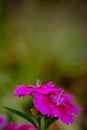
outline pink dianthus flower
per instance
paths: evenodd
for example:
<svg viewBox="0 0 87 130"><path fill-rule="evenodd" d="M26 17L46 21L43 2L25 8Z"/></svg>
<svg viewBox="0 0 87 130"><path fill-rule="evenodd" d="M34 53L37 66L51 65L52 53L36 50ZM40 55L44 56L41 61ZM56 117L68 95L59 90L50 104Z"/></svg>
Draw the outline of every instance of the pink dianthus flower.
<svg viewBox="0 0 87 130"><path fill-rule="evenodd" d="M4 130L18 130L17 127L17 125L13 123L9 123L5 126Z"/></svg>
<svg viewBox="0 0 87 130"><path fill-rule="evenodd" d="M78 114L78 111L83 109L76 106L72 103L72 98L73 98L72 96L68 94L64 94L64 90L61 88L57 88L53 87L56 86L51 82L46 83L48 84L42 84L44 85L39 84L39 81L36 86L26 86L28 87L21 85L23 86L17 86L14 93L15 96L32 96L34 99L34 105L36 109L45 115L49 116L50 117L57 117L63 122L67 124L73 123L74 119L74 115L72 114Z"/></svg>
<svg viewBox="0 0 87 130"><path fill-rule="evenodd" d="M27 124L21 124L18 128L17 130L37 130L37 128L35 126Z"/></svg>
<svg viewBox="0 0 87 130"><path fill-rule="evenodd" d="M18 125L13 123L9 123L5 126L4 130L37 130L37 129L34 125L26 124L26 123Z"/></svg>

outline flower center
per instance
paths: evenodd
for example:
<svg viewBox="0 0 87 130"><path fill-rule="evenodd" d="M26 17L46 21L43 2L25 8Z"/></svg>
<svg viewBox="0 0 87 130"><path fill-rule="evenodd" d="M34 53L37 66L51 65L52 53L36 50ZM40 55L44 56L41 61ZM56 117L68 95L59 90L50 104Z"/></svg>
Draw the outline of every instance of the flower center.
<svg viewBox="0 0 87 130"><path fill-rule="evenodd" d="M62 103L63 99L64 98L60 95L51 95L51 100L55 103L57 104L55 105L60 105Z"/></svg>

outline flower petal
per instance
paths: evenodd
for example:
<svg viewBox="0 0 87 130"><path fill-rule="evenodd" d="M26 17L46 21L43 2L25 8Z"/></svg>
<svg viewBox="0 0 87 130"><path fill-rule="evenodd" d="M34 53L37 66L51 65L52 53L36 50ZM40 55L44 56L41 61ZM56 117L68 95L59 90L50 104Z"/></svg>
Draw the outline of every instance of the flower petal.
<svg viewBox="0 0 87 130"><path fill-rule="evenodd" d="M49 116L53 116L52 113L51 104L52 104L49 98L43 95L39 94L35 94L34 97L34 105L36 109L45 115Z"/></svg>
<svg viewBox="0 0 87 130"><path fill-rule="evenodd" d="M18 128L17 130L36 130L38 129L34 126L29 124L21 124Z"/></svg>
<svg viewBox="0 0 87 130"><path fill-rule="evenodd" d="M72 95L68 94L64 94L63 97L69 101L72 101L73 97Z"/></svg>
<svg viewBox="0 0 87 130"><path fill-rule="evenodd" d="M42 87L49 88L54 88L55 84L52 84L54 83L50 81L50 82L47 83L42 85Z"/></svg>
<svg viewBox="0 0 87 130"><path fill-rule="evenodd" d="M54 115L55 115L63 122L67 124L73 123L74 119L73 121L73 115L67 112L67 111L66 107L60 106L55 106L54 111Z"/></svg>
<svg viewBox="0 0 87 130"><path fill-rule="evenodd" d="M59 94L63 92L62 88L49 88L41 87L37 87L37 89L36 87L34 91L37 93L40 93L46 95L44 94L57 93Z"/></svg>
<svg viewBox="0 0 87 130"><path fill-rule="evenodd" d="M18 85L20 86L17 86L14 92L14 96L24 96L31 95L34 90L34 87L33 86L27 87L23 85Z"/></svg>
<svg viewBox="0 0 87 130"><path fill-rule="evenodd" d="M71 112L77 115L79 112L79 110L83 110L84 109L76 106L72 103Z"/></svg>
<svg viewBox="0 0 87 130"><path fill-rule="evenodd" d="M8 123L4 129L5 130L18 130L17 127L17 125L12 123L9 123L9 125Z"/></svg>

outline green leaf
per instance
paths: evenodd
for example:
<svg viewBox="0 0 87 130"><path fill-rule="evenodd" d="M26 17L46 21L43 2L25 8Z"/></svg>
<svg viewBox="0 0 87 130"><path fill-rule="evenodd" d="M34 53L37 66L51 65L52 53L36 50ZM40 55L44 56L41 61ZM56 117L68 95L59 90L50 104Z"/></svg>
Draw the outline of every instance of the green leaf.
<svg viewBox="0 0 87 130"><path fill-rule="evenodd" d="M46 122L46 126L45 127L46 129L53 123L59 119L55 117L56 118L49 118Z"/></svg>
<svg viewBox="0 0 87 130"><path fill-rule="evenodd" d="M4 107L5 109L21 117L25 119L34 125L38 128L39 126L37 121L34 116L30 113L29 114L29 115L26 114L16 110L8 107Z"/></svg>

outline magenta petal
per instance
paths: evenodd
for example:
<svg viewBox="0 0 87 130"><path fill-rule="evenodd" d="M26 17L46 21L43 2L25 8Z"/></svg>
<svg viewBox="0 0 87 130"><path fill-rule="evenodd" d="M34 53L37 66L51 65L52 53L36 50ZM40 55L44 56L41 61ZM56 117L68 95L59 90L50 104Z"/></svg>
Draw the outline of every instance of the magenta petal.
<svg viewBox="0 0 87 130"><path fill-rule="evenodd" d="M35 126L27 124L21 124L18 128L17 130L37 130L37 128Z"/></svg>
<svg viewBox="0 0 87 130"><path fill-rule="evenodd" d="M79 110L83 110L83 108L78 107L73 104L72 103L71 112L72 112L77 115L79 112Z"/></svg>
<svg viewBox="0 0 87 130"><path fill-rule="evenodd" d="M14 92L14 96L24 96L31 95L34 90L34 87L27 87L23 85L18 85L20 86L17 86Z"/></svg>
<svg viewBox="0 0 87 130"><path fill-rule="evenodd" d="M54 82L49 82L47 83L42 85L42 87L51 88L52 88L56 85L52 83Z"/></svg>
<svg viewBox="0 0 87 130"><path fill-rule="evenodd" d="M54 90L55 92L54 84L52 82L48 82L48 83L41 85L40 86L35 88L35 92L44 94L48 94L53 92Z"/></svg>
<svg viewBox="0 0 87 130"><path fill-rule="evenodd" d="M35 87L35 92L38 93L44 94L57 93L59 94L63 92L62 88L49 88L41 87L37 87L36 89Z"/></svg>
<svg viewBox="0 0 87 130"><path fill-rule="evenodd" d="M7 124L9 125L5 125L7 126L3 129L6 130L18 130L17 127L17 125L12 123Z"/></svg>
<svg viewBox="0 0 87 130"><path fill-rule="evenodd" d="M64 94L63 97L69 101L72 101L73 97L72 95L68 94Z"/></svg>
<svg viewBox="0 0 87 130"><path fill-rule="evenodd" d="M61 121L67 124L73 123L74 119L73 121L73 115L69 113L67 113L67 109L65 107L61 106L56 106L54 109L54 115L58 117Z"/></svg>
<svg viewBox="0 0 87 130"><path fill-rule="evenodd" d="M49 98L43 95L39 94L35 94L34 97L34 105L36 109L45 115L50 116L52 116L52 112L51 105L52 104Z"/></svg>
<svg viewBox="0 0 87 130"><path fill-rule="evenodd" d="M35 90L36 93L47 94L52 93L54 89L52 88L46 88L42 87L39 87L35 88Z"/></svg>

